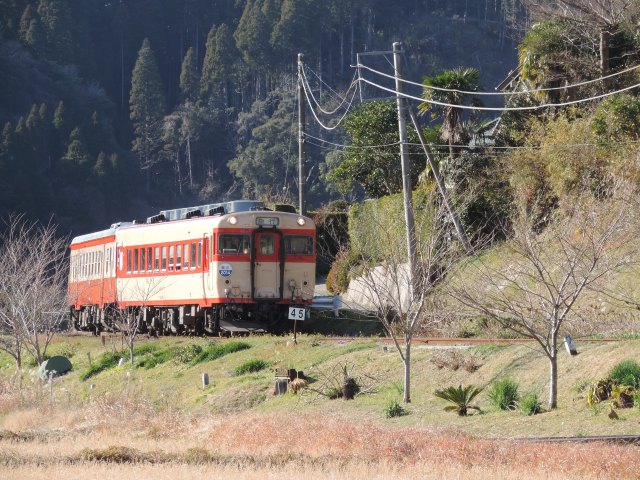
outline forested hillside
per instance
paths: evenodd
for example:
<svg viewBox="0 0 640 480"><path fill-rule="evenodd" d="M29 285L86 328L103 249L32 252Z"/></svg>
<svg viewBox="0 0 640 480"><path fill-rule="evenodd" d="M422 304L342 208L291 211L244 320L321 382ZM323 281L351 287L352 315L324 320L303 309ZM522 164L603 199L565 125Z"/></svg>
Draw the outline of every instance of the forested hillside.
<svg viewBox="0 0 640 480"><path fill-rule="evenodd" d="M243 196L293 202L297 201L295 77L297 52L303 52L320 99L331 101L331 89L342 92L350 85L356 53L389 48L394 40L404 42L407 77L419 81L442 70L463 65L476 67L481 75L481 84L491 91L516 64L515 39L520 39L521 8L516 0L399 0L393 3L376 0L123 0L0 0L0 217L15 212L61 224L61 231L79 233L106 226L114 221L142 218L164 208L236 198ZM340 156L324 148L309 148L311 206L317 207L339 194L340 188L328 185L327 174L340 162ZM346 134L338 129L328 138L310 124L310 133L342 142Z"/></svg>

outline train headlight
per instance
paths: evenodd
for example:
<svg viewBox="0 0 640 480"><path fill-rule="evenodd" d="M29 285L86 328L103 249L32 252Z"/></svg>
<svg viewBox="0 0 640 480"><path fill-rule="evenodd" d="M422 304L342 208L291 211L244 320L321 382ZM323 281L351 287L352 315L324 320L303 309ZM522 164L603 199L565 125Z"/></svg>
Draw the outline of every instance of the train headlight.
<svg viewBox="0 0 640 480"><path fill-rule="evenodd" d="M296 288L296 281L294 279L290 279L288 283L290 289L293 290Z"/></svg>
<svg viewBox="0 0 640 480"><path fill-rule="evenodd" d="M237 217L233 216L231 216L228 220L228 222L232 225L238 224L237 223Z"/></svg>
<svg viewBox="0 0 640 480"><path fill-rule="evenodd" d="M306 224L306 220L304 218L300 217L301 218L298 218L297 222L299 226L304 226Z"/></svg>

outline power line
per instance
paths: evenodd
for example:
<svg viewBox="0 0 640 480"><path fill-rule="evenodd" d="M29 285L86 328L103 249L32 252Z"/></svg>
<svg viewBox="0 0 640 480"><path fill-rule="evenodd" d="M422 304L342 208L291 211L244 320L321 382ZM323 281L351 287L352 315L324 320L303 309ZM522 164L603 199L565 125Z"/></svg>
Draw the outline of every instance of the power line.
<svg viewBox="0 0 640 480"><path fill-rule="evenodd" d="M403 93L399 93L394 89L383 86L361 77L360 81L385 91L399 95L405 98L423 103L425 102L444 107L460 108L465 110L484 111L497 111L501 112L514 111L529 111L552 107L561 107L583 103L604 98L640 87L640 83L620 89L591 97L571 101L555 103L547 103L533 106L511 107L489 107L471 106L460 104L454 104L432 100L427 101L423 98Z"/></svg>
<svg viewBox="0 0 640 480"><path fill-rule="evenodd" d="M432 86L404 79L399 79L401 82L419 87L428 90L457 93L480 96L482 95L487 96L496 95L503 96L528 94L551 91L562 90L586 85L598 82L621 75L640 68L640 64L609 75L586 81L563 86L534 89L525 91L503 92L491 92L469 91L439 87ZM358 64L353 68L361 68L390 79L396 79L393 75L382 72L362 64Z"/></svg>
<svg viewBox="0 0 640 480"><path fill-rule="evenodd" d="M639 144L640 140L629 140L631 141L617 142L583 143L567 144L548 144L533 146L497 146L493 145L485 146L479 146L475 148L483 148L493 150L537 150L545 148L567 148L590 147L607 147ZM311 139L335 147L339 147L345 149L372 149L397 146L400 142L385 144L360 146L343 144L329 141L309 134L305 134L305 138ZM450 144L430 144L431 147L438 148L448 148ZM466 144L453 144L452 147L459 148L474 148ZM407 145L412 146L421 146L421 143L408 142ZM433 152L436 154L449 155L449 152Z"/></svg>
<svg viewBox="0 0 640 480"><path fill-rule="evenodd" d="M311 102L309 93L307 87L303 79L301 82L306 100L310 107L312 113L317 123L324 129L330 131L335 130L342 122L346 116L349 112L355 98L358 89L354 89L352 94L351 99L343 114L334 125L330 127L322 122L319 118Z"/></svg>
<svg viewBox="0 0 640 480"><path fill-rule="evenodd" d="M321 105L314 95L307 78L303 68L302 73L302 80L305 86L305 90L308 91L310 96L314 103L321 112L327 115L332 115L342 108L342 107L348 100L348 95L352 88L357 88L357 84L356 79L357 74L355 74L353 79L349 87L346 92L344 97L342 97L336 93L337 97L341 99L341 103L333 110L329 111L323 109Z"/></svg>

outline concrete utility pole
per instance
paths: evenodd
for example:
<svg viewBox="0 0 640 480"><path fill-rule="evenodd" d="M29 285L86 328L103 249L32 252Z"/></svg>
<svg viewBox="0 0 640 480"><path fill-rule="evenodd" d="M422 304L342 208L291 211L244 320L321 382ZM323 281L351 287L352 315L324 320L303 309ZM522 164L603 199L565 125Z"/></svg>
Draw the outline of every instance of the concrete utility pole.
<svg viewBox="0 0 640 480"><path fill-rule="evenodd" d="M445 183L440 173L438 165L434 159L431 151L425 139L413 109L409 108L409 114L419 138L437 184L439 190L441 194L446 207L450 215L459 238L467 253L472 253L472 248L461 222L450 200Z"/></svg>
<svg viewBox="0 0 640 480"><path fill-rule="evenodd" d="M304 139L306 118L305 105L305 95L303 83L303 67L304 55L300 52L298 55L298 110L299 130L298 135L299 151L298 168L299 177L298 181L299 185L299 211L300 215L306 215L306 186L305 151Z"/></svg>
<svg viewBox="0 0 640 480"><path fill-rule="evenodd" d="M411 168L407 142L407 136L405 120L406 116L406 100L401 96L403 87L401 80L402 76L402 44L399 42L393 42L394 72L397 97L398 119L400 143L400 151L402 172L404 205L410 279L411 297L412 299L415 292L417 278L416 265L417 267L415 224L412 200Z"/></svg>

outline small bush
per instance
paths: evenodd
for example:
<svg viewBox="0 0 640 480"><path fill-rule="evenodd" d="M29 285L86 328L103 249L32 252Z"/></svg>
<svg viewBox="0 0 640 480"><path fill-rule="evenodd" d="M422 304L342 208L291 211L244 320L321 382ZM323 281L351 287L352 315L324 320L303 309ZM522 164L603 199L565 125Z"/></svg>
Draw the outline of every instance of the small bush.
<svg viewBox="0 0 640 480"><path fill-rule="evenodd" d="M444 408L445 411L455 411L460 416L467 416L471 408L479 412L482 410L471 403L478 394L483 390L473 385L464 386L460 385L459 387L449 387L445 389L435 391L434 395L439 398L443 399L453 404Z"/></svg>
<svg viewBox="0 0 640 480"><path fill-rule="evenodd" d="M613 383L609 378L605 378L599 380L588 390L586 395L587 405L592 407L598 403L599 403L610 398L611 393L613 385Z"/></svg>
<svg viewBox="0 0 640 480"><path fill-rule="evenodd" d="M636 388L640 387L640 366L635 360L625 360L614 366L609 374L609 378L619 384Z"/></svg>
<svg viewBox="0 0 640 480"><path fill-rule="evenodd" d="M144 453L132 448L121 446L110 446L100 449L92 449L86 448L81 451L79 455L81 460L98 462L117 463L127 463L142 462L148 459Z"/></svg>
<svg viewBox="0 0 640 480"><path fill-rule="evenodd" d="M189 363L193 361L203 350L201 346L197 344L191 344L183 347L179 347L176 351L175 360L180 363Z"/></svg>
<svg viewBox="0 0 640 480"><path fill-rule="evenodd" d="M400 404L395 400L391 400L385 408L385 418L391 418L403 416L408 414L407 410Z"/></svg>
<svg viewBox="0 0 640 480"><path fill-rule="evenodd" d="M299 378L297 378L289 382L289 389L292 393L296 394L307 388L308 388L309 382L306 380Z"/></svg>
<svg viewBox="0 0 640 480"><path fill-rule="evenodd" d="M512 410L516 408L519 399L518 390L518 385L512 380L508 378L504 378L495 382L488 391L488 398L493 405L501 410Z"/></svg>
<svg viewBox="0 0 640 480"><path fill-rule="evenodd" d="M262 360L258 359L254 359L246 362L236 368L234 372L234 376L239 376L244 374L256 372L260 371L268 367L269 365L268 363Z"/></svg>
<svg viewBox="0 0 640 480"><path fill-rule="evenodd" d="M225 343L212 345L204 349L195 357L191 363L192 365L215 360L223 356L243 350L248 349L251 347L247 342L232 341Z"/></svg>
<svg viewBox="0 0 640 480"><path fill-rule="evenodd" d="M437 368L441 369L445 367L455 371L461 368L470 373L475 372L481 365L477 357L473 355L466 355L457 350L444 350L444 351L437 353L432 356L431 361Z"/></svg>
<svg viewBox="0 0 640 480"><path fill-rule="evenodd" d="M525 415L530 416L538 414L542 411L542 405L539 399L537 394L533 393L529 393L522 398L519 403L521 411Z"/></svg>
<svg viewBox="0 0 640 480"><path fill-rule="evenodd" d="M342 398L343 394L343 389L341 388L335 387L331 387L324 391L324 395L326 395L329 399L333 400L334 399Z"/></svg>
<svg viewBox="0 0 640 480"><path fill-rule="evenodd" d="M116 367L122 355L120 352L114 353L108 352L101 355L98 360L94 362L92 366L84 373L80 377L81 380L84 381L96 375L105 370Z"/></svg>
<svg viewBox="0 0 640 480"><path fill-rule="evenodd" d="M612 406L616 408L628 408L634 406L634 394L635 390L631 387L627 385L613 385L611 393Z"/></svg>
<svg viewBox="0 0 640 480"><path fill-rule="evenodd" d="M178 350L174 347L169 347L164 349L156 350L155 348L146 350L146 353L142 354L134 353L134 358L136 358L136 368L141 368L150 369L156 366L167 362L175 358Z"/></svg>

